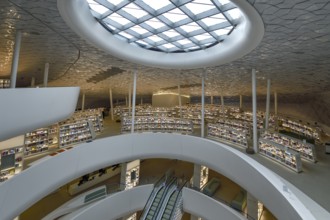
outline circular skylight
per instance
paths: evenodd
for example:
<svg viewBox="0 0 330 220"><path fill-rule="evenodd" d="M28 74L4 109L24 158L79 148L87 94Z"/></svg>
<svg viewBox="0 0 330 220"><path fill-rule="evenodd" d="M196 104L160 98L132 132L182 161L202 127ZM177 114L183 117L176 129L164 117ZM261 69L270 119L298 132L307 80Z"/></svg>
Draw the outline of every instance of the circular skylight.
<svg viewBox="0 0 330 220"><path fill-rule="evenodd" d="M169 53L191 52L208 48L221 43L234 31L242 15L241 11L230 0L87 0L92 15L113 35L133 45L154 51L159 51Z"/></svg>

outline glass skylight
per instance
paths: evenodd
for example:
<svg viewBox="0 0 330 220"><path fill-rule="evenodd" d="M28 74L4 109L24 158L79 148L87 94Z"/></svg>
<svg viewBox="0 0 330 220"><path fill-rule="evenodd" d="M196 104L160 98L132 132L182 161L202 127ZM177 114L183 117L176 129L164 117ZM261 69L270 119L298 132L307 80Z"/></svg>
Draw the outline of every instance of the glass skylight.
<svg viewBox="0 0 330 220"><path fill-rule="evenodd" d="M170 53L173 52L186 52L205 49L208 46L213 46L225 40L224 35L228 35L232 33L237 25L242 14L240 10L229 0L189 0L181 1L159 0L86 0L94 17L115 36L121 39L126 39L128 43L147 49ZM225 4L227 7L220 7Z"/></svg>

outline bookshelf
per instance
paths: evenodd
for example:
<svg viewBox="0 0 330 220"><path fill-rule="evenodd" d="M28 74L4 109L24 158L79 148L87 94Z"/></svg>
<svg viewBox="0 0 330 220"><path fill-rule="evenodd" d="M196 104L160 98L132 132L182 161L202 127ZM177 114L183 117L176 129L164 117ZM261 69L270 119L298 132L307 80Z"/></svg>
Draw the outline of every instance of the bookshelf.
<svg viewBox="0 0 330 220"><path fill-rule="evenodd" d="M282 117L279 117L278 119L280 127L281 128L297 134L300 135L317 140L319 140L319 135L318 131L314 128L312 127L301 123L290 119L286 119Z"/></svg>
<svg viewBox="0 0 330 220"><path fill-rule="evenodd" d="M49 129L47 128L41 128L34 131L26 133L25 135L24 142L25 147L24 154L26 156L30 156L47 151L49 148L49 144L48 135Z"/></svg>
<svg viewBox="0 0 330 220"><path fill-rule="evenodd" d="M24 153L23 151L24 147L22 146L17 146L19 147L8 148L10 149L5 149L0 151L1 155L0 156L0 182L2 182L8 179L21 172L23 168L23 163Z"/></svg>
<svg viewBox="0 0 330 220"><path fill-rule="evenodd" d="M233 144L238 145L242 147L247 147L247 137L249 133L248 130L238 127L232 127L228 125L220 124L213 124L209 123L207 127L207 136L218 140L221 141L229 142Z"/></svg>
<svg viewBox="0 0 330 220"><path fill-rule="evenodd" d="M302 167L301 158L299 153L288 148L284 146L270 140L259 138L259 152L260 154L269 158L293 170L298 173L302 171Z"/></svg>
<svg viewBox="0 0 330 220"><path fill-rule="evenodd" d="M10 79L0 79L0 89L10 88Z"/></svg>
<svg viewBox="0 0 330 220"><path fill-rule="evenodd" d="M151 131L170 132L174 132L178 133L191 134L193 131L193 125L191 121L183 119L166 117L135 117L134 131L139 132ZM131 117L123 117L121 121L121 131L122 133L126 133L131 131Z"/></svg>
<svg viewBox="0 0 330 220"><path fill-rule="evenodd" d="M59 145L61 148L76 144L93 140L95 138L95 134L93 125L91 121L85 120L80 120L76 121L66 121L59 124Z"/></svg>
<svg viewBox="0 0 330 220"><path fill-rule="evenodd" d="M261 136L263 138L277 143L296 151L300 153L301 157L302 158L308 160L308 161L317 162L315 147L313 144L307 143L306 142L306 141L301 140L285 135L274 132L264 131Z"/></svg>

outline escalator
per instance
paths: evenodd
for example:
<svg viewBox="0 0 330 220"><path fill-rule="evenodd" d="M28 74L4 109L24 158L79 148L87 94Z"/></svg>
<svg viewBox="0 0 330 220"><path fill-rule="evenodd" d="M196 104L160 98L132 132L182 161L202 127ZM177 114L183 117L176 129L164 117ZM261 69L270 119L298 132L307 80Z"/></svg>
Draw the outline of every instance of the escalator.
<svg viewBox="0 0 330 220"><path fill-rule="evenodd" d="M156 212L159 205L160 204L164 194L166 188L164 187L166 186L162 186L158 192L157 193L149 209L148 210L146 217L144 219L148 220L152 220L157 214Z"/></svg>
<svg viewBox="0 0 330 220"><path fill-rule="evenodd" d="M141 220L156 220L159 212L163 206L164 199L167 203L167 195L169 191L173 193L173 188L176 187L176 178L174 177L173 176L167 184L166 182L158 187L157 191L156 191L155 195L150 198L151 202L149 201L146 203L148 204L145 208L140 219Z"/></svg>
<svg viewBox="0 0 330 220"><path fill-rule="evenodd" d="M177 190L175 190L171 195L164 209L163 213L162 213L160 218L158 219L165 220L170 220L171 218L172 213L174 208L175 208L175 204L178 196L179 195L179 191Z"/></svg>

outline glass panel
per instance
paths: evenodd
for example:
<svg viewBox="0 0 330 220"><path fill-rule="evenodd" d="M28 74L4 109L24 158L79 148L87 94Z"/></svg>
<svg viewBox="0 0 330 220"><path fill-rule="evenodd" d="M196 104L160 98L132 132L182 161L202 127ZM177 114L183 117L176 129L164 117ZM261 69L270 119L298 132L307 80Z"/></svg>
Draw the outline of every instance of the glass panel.
<svg viewBox="0 0 330 220"><path fill-rule="evenodd" d="M206 34L197 35L193 37L200 41L205 40L213 37L209 34L205 33Z"/></svg>
<svg viewBox="0 0 330 220"><path fill-rule="evenodd" d="M174 23L184 19L187 18L187 14L186 16L180 9L176 8L177 9L174 9L168 12L163 14L167 19Z"/></svg>
<svg viewBox="0 0 330 220"><path fill-rule="evenodd" d="M165 24L160 21L160 20L156 18L153 18L145 22L143 23L145 23L152 27L152 28L157 29L165 26Z"/></svg>
<svg viewBox="0 0 330 220"><path fill-rule="evenodd" d="M149 39L154 42L158 42L164 40L156 35L154 35L147 38L148 39Z"/></svg>
<svg viewBox="0 0 330 220"><path fill-rule="evenodd" d="M231 27L223 28L224 29L215 30L214 33L219 36L223 35L227 35L230 31L232 27L231 25Z"/></svg>
<svg viewBox="0 0 330 220"><path fill-rule="evenodd" d="M128 13L134 17L138 19L148 14L148 13L143 10L142 11L140 7L139 7L133 3L132 3L128 5L121 9Z"/></svg>
<svg viewBox="0 0 330 220"><path fill-rule="evenodd" d="M141 35L146 33L149 32L149 31L145 29L140 26L136 25L136 26L129 28L139 34L141 34Z"/></svg>
<svg viewBox="0 0 330 220"><path fill-rule="evenodd" d="M170 4L171 4L169 0L142 0L142 1L155 10L159 10L159 9L164 7Z"/></svg>
<svg viewBox="0 0 330 220"><path fill-rule="evenodd" d="M136 43L144 45L147 45L147 43L141 40L137 40L139 41L136 41Z"/></svg>
<svg viewBox="0 0 330 220"><path fill-rule="evenodd" d="M223 5L230 3L230 1L228 0L217 0Z"/></svg>
<svg viewBox="0 0 330 220"><path fill-rule="evenodd" d="M201 20L206 26L210 26L222 23L223 22L227 21L227 19L225 19L225 18L222 14L222 19L220 18L208 17Z"/></svg>
<svg viewBox="0 0 330 220"><path fill-rule="evenodd" d="M169 44L160 45L168 49L170 49L176 47L172 44L168 43Z"/></svg>
<svg viewBox="0 0 330 220"><path fill-rule="evenodd" d="M133 37L133 36L125 32L120 32L119 34L123 36L128 39L134 38Z"/></svg>
<svg viewBox="0 0 330 220"><path fill-rule="evenodd" d="M209 10L214 9L214 5L210 5L201 3L195 3L195 1L190 3L189 3L185 5L193 14L198 14Z"/></svg>
<svg viewBox="0 0 330 220"><path fill-rule="evenodd" d="M230 15L232 19L239 19L237 18L241 17L241 13L239 9L238 8L234 8L234 9L227 11L226 12Z"/></svg>
<svg viewBox="0 0 330 220"><path fill-rule="evenodd" d="M172 38L177 36L180 35L179 33L174 30L169 30L161 33L164 34L169 37Z"/></svg>
<svg viewBox="0 0 330 220"><path fill-rule="evenodd" d="M122 25L125 25L131 22L127 19L116 13L114 13L109 16L107 18L112 20Z"/></svg>
<svg viewBox="0 0 330 220"><path fill-rule="evenodd" d="M176 42L182 45L188 44L193 42L189 41L191 40L185 39L183 39Z"/></svg>
<svg viewBox="0 0 330 220"><path fill-rule="evenodd" d="M201 29L201 28L197 23L193 22L191 23L190 23L186 25L180 26L180 28L181 28L186 32L188 33L194 31Z"/></svg>
<svg viewBox="0 0 330 220"><path fill-rule="evenodd" d="M108 11L109 9L92 0L88 0L89 6L92 10L100 14L102 14Z"/></svg>
<svg viewBox="0 0 330 220"><path fill-rule="evenodd" d="M108 2L113 4L116 5L120 4L123 0L107 0Z"/></svg>

